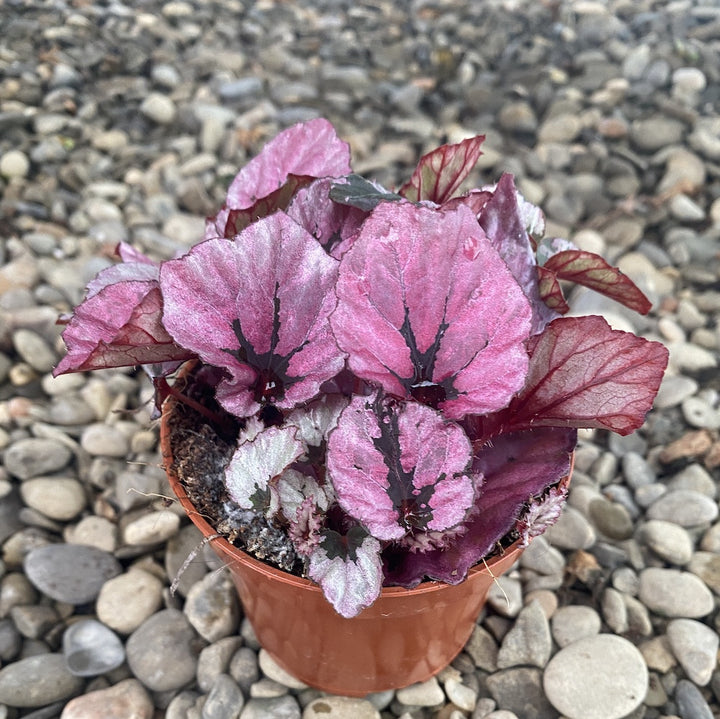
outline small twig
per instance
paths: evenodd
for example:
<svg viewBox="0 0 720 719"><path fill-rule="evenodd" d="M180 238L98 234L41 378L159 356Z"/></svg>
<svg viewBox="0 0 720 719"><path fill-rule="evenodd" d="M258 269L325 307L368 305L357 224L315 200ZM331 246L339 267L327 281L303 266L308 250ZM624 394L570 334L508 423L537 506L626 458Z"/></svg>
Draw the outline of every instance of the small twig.
<svg viewBox="0 0 720 719"><path fill-rule="evenodd" d="M200 550L213 539L223 536L219 534L214 534L203 538L203 539L188 555L176 574L170 586L170 591L171 595L175 594L179 585L182 576L192 562L196 557Z"/></svg>

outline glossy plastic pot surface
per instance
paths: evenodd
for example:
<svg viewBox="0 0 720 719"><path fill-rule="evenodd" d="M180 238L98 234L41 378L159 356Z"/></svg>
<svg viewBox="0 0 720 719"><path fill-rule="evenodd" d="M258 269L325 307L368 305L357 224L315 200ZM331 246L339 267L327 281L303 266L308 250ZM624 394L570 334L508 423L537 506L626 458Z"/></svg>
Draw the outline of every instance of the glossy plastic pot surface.
<svg viewBox="0 0 720 719"><path fill-rule="evenodd" d="M286 671L307 684L331 693L355 696L402 687L429 679L449 664L462 649L472 633L488 592L496 578L508 570L523 552L519 544L512 545L505 553L471 569L465 581L457 585L427 581L410 590L398 587L385 588L376 602L352 619L341 618L326 600L317 584L266 565L228 543L223 537L211 541L213 549L229 568L247 616L260 643ZM216 532L194 508L177 477L168 471L171 486L191 520L207 538ZM172 466L167 417L168 403L163 414L161 440L166 469Z"/></svg>

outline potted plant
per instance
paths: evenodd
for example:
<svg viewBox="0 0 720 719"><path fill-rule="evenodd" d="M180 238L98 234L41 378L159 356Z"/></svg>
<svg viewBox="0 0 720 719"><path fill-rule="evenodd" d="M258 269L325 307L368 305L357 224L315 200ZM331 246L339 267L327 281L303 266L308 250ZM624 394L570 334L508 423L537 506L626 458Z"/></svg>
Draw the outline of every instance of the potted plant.
<svg viewBox="0 0 720 719"><path fill-rule="evenodd" d="M125 243L118 248L122 262L100 272L63 330L68 352L54 373L142 365L156 384L158 409L167 397L162 428L164 452L173 487L192 518L228 560L247 613L261 642L284 666L308 683L340 693L361 694L425 679L448 663L468 639L492 579L510 566L526 543L557 519L565 500L578 427L600 428L628 434L644 423L668 360L663 345L611 328L601 316L569 317L560 281L573 281L599 291L644 314L651 305L636 285L600 257L561 240L545 239L543 213L520 196L509 174L491 186L459 192L481 153L482 136L438 148L422 158L409 181L393 192L351 173L349 149L326 120L318 119L284 130L233 179L222 210L207 222L205 237L185 255L158 264ZM185 364L180 380L167 382Z"/></svg>

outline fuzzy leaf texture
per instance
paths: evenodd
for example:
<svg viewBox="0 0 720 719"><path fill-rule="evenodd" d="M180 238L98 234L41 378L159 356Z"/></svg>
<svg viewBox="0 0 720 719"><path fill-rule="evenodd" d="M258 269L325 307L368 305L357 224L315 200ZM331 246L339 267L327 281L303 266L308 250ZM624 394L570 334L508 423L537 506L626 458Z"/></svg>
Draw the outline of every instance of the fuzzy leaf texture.
<svg viewBox="0 0 720 719"><path fill-rule="evenodd" d="M251 416L268 402L289 409L316 396L322 383L337 374L344 366L344 354L338 349L327 320L336 303L334 288L339 263L326 254L313 237L281 211L252 224L233 240L215 239L198 244L185 257L163 263L160 282L165 300L164 324L177 342L195 352L204 362L227 369L231 376L218 384L216 397L228 411L241 417Z"/></svg>
<svg viewBox="0 0 720 719"><path fill-rule="evenodd" d="M447 530L463 521L473 502L475 491L474 480L467 471L472 458L471 443L459 424L445 420L439 412L414 402L393 406L377 397L356 397L342 413L337 426L330 436L327 459L328 471L340 506L351 516L363 524L374 537L381 540L402 540L418 532Z"/></svg>
<svg viewBox="0 0 720 719"><path fill-rule="evenodd" d="M531 308L526 296L466 206L447 211L401 203L383 203L373 211L341 262L337 286L338 306L330 321L340 347L347 352L350 369L358 376L383 387L388 393L405 398L413 398L442 410L449 418L459 418L468 413L484 413L503 408L524 383L528 359L524 343L530 332Z"/></svg>
<svg viewBox="0 0 720 719"><path fill-rule="evenodd" d="M271 506L270 483L304 453L304 446L296 437L296 429L292 427L269 427L260 432L252 439L241 443L233 455L225 472L225 483L230 497L243 509L254 509L263 513Z"/></svg>
<svg viewBox="0 0 720 719"><path fill-rule="evenodd" d="M579 250L564 250L549 257L543 266L544 272L553 272L559 280L571 281L587 287L607 296L631 309L645 315L651 310L651 303L633 281L618 269L610 265L600 256L591 252Z"/></svg>
<svg viewBox="0 0 720 719"><path fill-rule="evenodd" d="M398 190L400 195L413 202L428 201L439 204L451 199L474 168L482 152L480 148L485 138L483 135L466 139L459 143L444 145L423 156L420 160L409 181Z"/></svg>
<svg viewBox="0 0 720 719"><path fill-rule="evenodd" d="M542 334L532 338L527 346L531 356L526 385L502 416L501 422L508 430L544 426L609 429L623 435L630 433L641 426L658 390L668 359L668 351L662 344L639 337L631 333L613 330L603 318L598 316L560 318L553 321Z"/></svg>
<svg viewBox="0 0 720 719"><path fill-rule="evenodd" d="M381 593L383 579L382 566L380 558L380 543L359 527L354 527L344 537L332 531L326 531L322 541L310 556L308 575L311 579L320 585L326 598L340 615L347 618L355 617L363 609L373 603Z"/></svg>
<svg viewBox="0 0 720 719"><path fill-rule="evenodd" d="M472 469L483 477L480 497L476 501L477 510L466 523L466 531L458 535L448 547L422 553L386 552L385 561L386 585L415 586L427 578L458 585L466 577L468 570L494 549L495 545L513 526L527 504L564 478L570 470L570 457L576 443L576 431L572 429L541 428L539 429L499 436L478 450Z"/></svg>
<svg viewBox="0 0 720 719"><path fill-rule="evenodd" d="M68 351L53 372L54 377L64 373L145 364L159 364L190 359L195 356L193 352L176 344L161 322L163 301L156 280L126 280L104 286L78 306L62 334Z"/></svg>

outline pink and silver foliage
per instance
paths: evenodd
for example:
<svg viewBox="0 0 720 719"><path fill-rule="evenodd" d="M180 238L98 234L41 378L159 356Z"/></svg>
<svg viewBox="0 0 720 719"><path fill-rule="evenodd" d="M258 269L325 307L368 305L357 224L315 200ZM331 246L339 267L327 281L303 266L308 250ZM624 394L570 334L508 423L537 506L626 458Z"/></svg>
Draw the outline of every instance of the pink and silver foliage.
<svg viewBox="0 0 720 719"><path fill-rule="evenodd" d="M222 411L238 419L237 448L226 470L227 495L240 507L263 515L274 527L283 528L310 577L342 616L353 617L376 599L384 585L414 586L427 579L460 583L471 568L509 540L525 544L557 519L564 503L577 429L585 426L628 434L644 424L668 359L664 346L612 328L600 317L563 317L569 308L560 283L571 281L601 292L644 314L651 305L632 281L599 257L562 240L542 240L544 219L540 210L520 196L509 174L490 185L459 194L481 153L482 136L441 147L422 158L409 181L394 192L351 173L349 149L326 120L316 120L285 130L235 177L221 211L208 221L204 239L182 256L158 264L125 243L118 249L123 263L100 272L63 332L68 351L55 373L132 365L150 366L158 391L179 393L164 378L188 359L199 363L195 381L207 376Z"/></svg>

